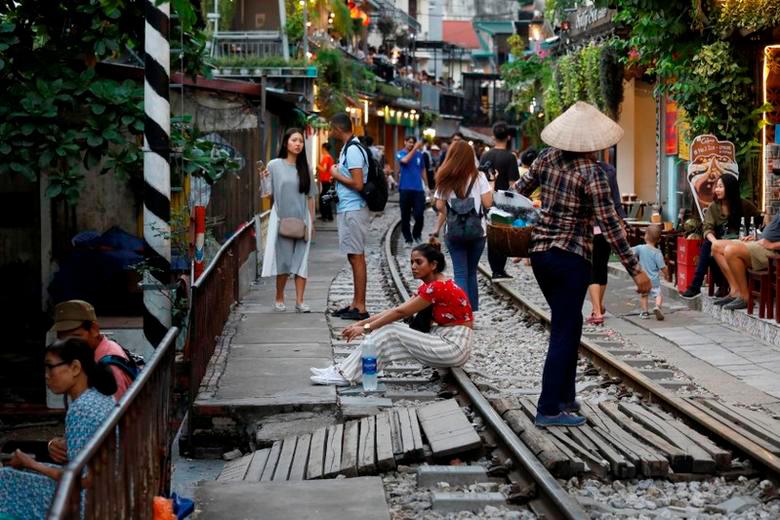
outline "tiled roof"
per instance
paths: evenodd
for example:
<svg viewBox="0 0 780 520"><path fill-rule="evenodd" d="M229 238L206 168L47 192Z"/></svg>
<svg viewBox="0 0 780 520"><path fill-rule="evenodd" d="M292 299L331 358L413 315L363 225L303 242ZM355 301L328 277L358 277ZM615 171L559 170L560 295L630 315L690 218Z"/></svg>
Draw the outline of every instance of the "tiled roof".
<svg viewBox="0 0 780 520"><path fill-rule="evenodd" d="M471 20L443 20L443 41L459 46L466 49L475 49L480 48L480 44L472 24Z"/></svg>

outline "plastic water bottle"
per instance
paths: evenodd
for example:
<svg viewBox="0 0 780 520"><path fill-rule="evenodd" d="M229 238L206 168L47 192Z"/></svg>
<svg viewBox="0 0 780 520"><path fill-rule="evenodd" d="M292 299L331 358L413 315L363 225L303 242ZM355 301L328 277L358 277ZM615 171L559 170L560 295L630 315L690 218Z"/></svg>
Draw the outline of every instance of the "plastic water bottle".
<svg viewBox="0 0 780 520"><path fill-rule="evenodd" d="M377 387L377 356L373 341L368 341L364 340L362 343L362 385L364 391L376 391Z"/></svg>

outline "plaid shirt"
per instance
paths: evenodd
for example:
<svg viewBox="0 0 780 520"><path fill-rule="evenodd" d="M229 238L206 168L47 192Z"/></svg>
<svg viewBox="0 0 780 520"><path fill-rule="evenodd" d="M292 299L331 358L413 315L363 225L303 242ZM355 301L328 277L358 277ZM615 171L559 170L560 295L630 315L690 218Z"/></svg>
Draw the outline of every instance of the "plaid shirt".
<svg viewBox="0 0 780 520"><path fill-rule="evenodd" d="M550 148L541 153L529 170L515 185L516 190L527 195L541 185L542 216L540 222L536 224L532 238L531 252L543 252L555 247L577 254L591 262L594 223L598 224L607 240L632 277L641 271L638 261L630 247L614 207L610 188L606 174L592 159L580 158L567 162L564 158L561 150Z"/></svg>

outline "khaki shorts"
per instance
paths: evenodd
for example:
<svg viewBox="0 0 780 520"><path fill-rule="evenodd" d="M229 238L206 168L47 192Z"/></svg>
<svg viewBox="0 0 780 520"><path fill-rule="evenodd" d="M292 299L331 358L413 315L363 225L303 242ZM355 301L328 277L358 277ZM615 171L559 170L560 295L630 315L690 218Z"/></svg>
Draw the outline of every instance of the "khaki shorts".
<svg viewBox="0 0 780 520"><path fill-rule="evenodd" d="M343 212L337 214L337 222L340 252L344 254L353 254L360 255L365 253L365 237L370 224L370 214L368 208L363 208L358 210Z"/></svg>
<svg viewBox="0 0 780 520"><path fill-rule="evenodd" d="M745 244L750 255L751 261L751 269L754 271L762 271L768 269L769 263L769 259L778 256L774 251L767 249L755 242L746 242Z"/></svg>

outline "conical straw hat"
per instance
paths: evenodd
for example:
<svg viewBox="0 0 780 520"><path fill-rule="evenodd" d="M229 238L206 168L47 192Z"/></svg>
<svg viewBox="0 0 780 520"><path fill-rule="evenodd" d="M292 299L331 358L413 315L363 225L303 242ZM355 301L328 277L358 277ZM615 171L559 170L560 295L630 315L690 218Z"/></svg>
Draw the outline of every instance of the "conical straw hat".
<svg viewBox="0 0 780 520"><path fill-rule="evenodd" d="M616 123L593 106L582 101L578 101L544 128L541 134L541 138L546 144L562 150L574 152L590 152L602 150L610 147L620 141L624 134L624 130Z"/></svg>

